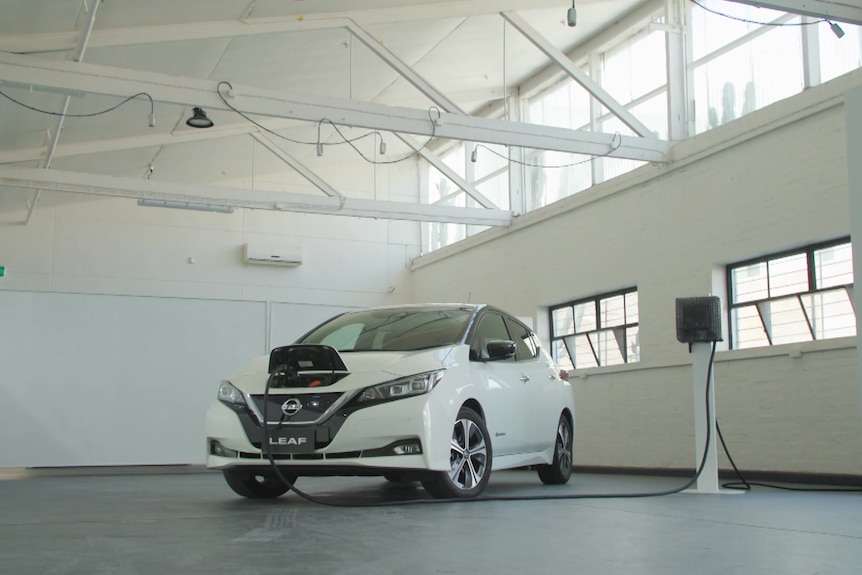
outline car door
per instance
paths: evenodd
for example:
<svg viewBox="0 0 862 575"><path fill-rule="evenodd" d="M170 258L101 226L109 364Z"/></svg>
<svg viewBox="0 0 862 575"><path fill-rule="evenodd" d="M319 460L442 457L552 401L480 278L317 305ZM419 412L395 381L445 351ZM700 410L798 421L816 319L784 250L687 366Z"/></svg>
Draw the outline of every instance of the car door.
<svg viewBox="0 0 862 575"><path fill-rule="evenodd" d="M478 317L469 340L470 347L471 369L481 381L484 397L480 398L485 414L486 425L491 439L494 454L501 456L525 452L525 433L523 415L517 406L524 398L524 387L519 378L519 372L515 356L505 359L491 360L487 350L488 343L496 341L511 341L503 316L495 311L485 311Z"/></svg>
<svg viewBox="0 0 862 575"><path fill-rule="evenodd" d="M541 351L538 338L529 328L511 316L505 315L504 319L511 338L516 343L516 361L514 365L517 369L517 380L519 385L518 400L524 444L523 448L525 452L541 451L553 444L561 409L560 400L560 387L555 367L547 361L545 356Z"/></svg>

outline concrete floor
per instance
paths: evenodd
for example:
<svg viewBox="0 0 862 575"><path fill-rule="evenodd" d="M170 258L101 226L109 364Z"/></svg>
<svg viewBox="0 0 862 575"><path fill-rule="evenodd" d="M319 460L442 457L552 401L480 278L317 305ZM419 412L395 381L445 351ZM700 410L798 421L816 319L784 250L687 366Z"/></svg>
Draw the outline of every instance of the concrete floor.
<svg viewBox="0 0 862 575"><path fill-rule="evenodd" d="M341 508L312 504L292 493L274 501L247 501L232 494L218 473L201 473L50 477L0 480L0 573L14 575L37 574L123 575L212 574L262 575L267 574L542 574L551 572L589 574L807 574L857 574L862 572L862 494L811 494L760 489L741 495L707 495L685 494L643 499L597 499ZM486 493L491 496L600 493L666 489L683 482L678 479L576 474L568 487L543 487L532 471L495 472ZM300 478L298 486L324 498L363 503L427 498L419 486L399 486L374 478Z"/></svg>

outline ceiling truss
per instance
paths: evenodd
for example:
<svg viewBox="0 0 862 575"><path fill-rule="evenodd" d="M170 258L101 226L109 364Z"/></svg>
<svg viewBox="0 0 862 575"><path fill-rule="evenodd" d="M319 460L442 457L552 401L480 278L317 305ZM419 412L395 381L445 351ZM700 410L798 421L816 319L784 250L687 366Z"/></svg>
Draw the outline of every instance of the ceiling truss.
<svg viewBox="0 0 862 575"><path fill-rule="evenodd" d="M729 1L786 12L821 18L829 20L845 22L862 26L862 4L857 0L729 0Z"/></svg>
<svg viewBox="0 0 862 575"><path fill-rule="evenodd" d="M73 93L94 93L119 97L146 91L155 101L217 109L236 108L265 118L268 130L303 122L327 122L376 130L391 131L485 209L498 212L496 205L410 136L434 137L656 162L665 162L670 144L653 139L584 132L470 116L385 48L352 18L335 18L326 15L308 20L285 18L202 23L193 27L178 25L93 31L96 8L91 8L85 31L77 37L76 62L61 62L20 55L54 49L66 49L72 39L69 34L44 34L0 38L0 50L18 54L0 54L0 85L7 83L38 89L66 92L64 114ZM238 85L220 95L218 82L79 63L88 44L96 46L125 45L148 42L208 38L343 27L436 105L429 111L334 99L311 98ZM0 163L40 160L40 167L48 168L53 157L154 146L247 133L327 195L341 203L336 211L328 205L318 206L322 212L355 215L360 211L371 217L386 217L394 212L382 204L380 214L347 205L350 201L252 124L239 123L211 131L184 133L167 133L57 146L62 127L62 117L47 150L39 148L0 151ZM512 25L638 134L651 137L650 131L513 11L500 14ZM109 194L139 196L140 190L117 184ZM80 191L80 182L68 190L52 179L46 181L56 191ZM303 197L295 202L279 202L280 208L314 204ZM471 219L469 223L484 225L504 225L498 214L492 216L493 223ZM464 3L467 10L487 10L482 0ZM37 203L40 191L38 186L27 216L28 222ZM98 177L93 175L94 189L109 189ZM17 187L28 187L39 178L28 178L28 183ZM439 212L429 214L419 210L426 217L438 217ZM174 196L195 195L186 190ZM234 100L227 106L221 96Z"/></svg>

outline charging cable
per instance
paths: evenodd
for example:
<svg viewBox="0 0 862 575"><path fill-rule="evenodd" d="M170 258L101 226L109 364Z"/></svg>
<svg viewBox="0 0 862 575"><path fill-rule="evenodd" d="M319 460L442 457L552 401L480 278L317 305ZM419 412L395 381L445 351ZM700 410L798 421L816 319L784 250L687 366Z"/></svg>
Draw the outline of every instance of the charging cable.
<svg viewBox="0 0 862 575"><path fill-rule="evenodd" d="M262 449L276 475L288 488L302 498L310 502L333 507L357 508L362 507L382 507L458 503L473 503L495 501L531 501L554 500L605 499L640 498L665 496L682 492L694 485L702 473L706 463L710 445L712 440L711 426L707 425L706 440L700 462L693 477L684 484L672 489L657 491L626 493L613 493L519 496L509 496L503 495L480 497L468 499L425 499L372 502L348 502L322 498L311 495L301 490L282 473L269 447L269 433L265 408L269 405L269 394L272 377L267 380L264 393L263 436ZM716 349L716 342L713 343L708 365L705 401L706 405L706 421L710 422L710 403L708 399L712 382L711 377Z"/></svg>
<svg viewBox="0 0 862 575"><path fill-rule="evenodd" d="M862 488L833 488L811 487L796 487L779 485L771 483L747 481L737 466L730 453L720 428L716 420L716 427L718 436L723 449L739 481L724 483L722 487L729 489L748 491L754 486L790 491L809 492L862 492Z"/></svg>

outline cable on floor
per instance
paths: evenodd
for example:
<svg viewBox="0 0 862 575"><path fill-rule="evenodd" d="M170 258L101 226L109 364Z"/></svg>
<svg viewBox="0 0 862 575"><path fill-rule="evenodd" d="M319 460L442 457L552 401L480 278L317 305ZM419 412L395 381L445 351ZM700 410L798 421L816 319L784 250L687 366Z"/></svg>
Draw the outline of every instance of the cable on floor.
<svg viewBox="0 0 862 575"><path fill-rule="evenodd" d="M681 486L666 490L646 492L551 495L529 496L491 496L466 499L457 498L449 499L427 499L374 502L352 502L324 499L306 493L295 486L293 482L287 479L282 472L269 449L263 450L276 476L292 491L302 498L310 502L333 507L361 508L366 507L385 507L461 503L474 503L496 501L532 501L555 500L606 499L625 499L655 497L677 494L693 486L699 478L705 467L712 439L711 426L707 425L705 446L697 470L693 477ZM712 382L711 375L713 368L717 342L713 342L707 370L706 394L704 399L706 406L706 422L711 420L709 399ZM269 446L268 426L264 409L263 434L263 445ZM272 378L268 378L264 393L264 406L269 405L269 391Z"/></svg>
<svg viewBox="0 0 862 575"><path fill-rule="evenodd" d="M813 487L796 487L780 485L772 483L748 481L743 475L737 466L729 451L718 422L716 420L716 428L719 439L723 449L739 481L737 482L729 482L722 484L723 488L746 491L750 491L753 486L769 488L788 491L809 492L862 492L862 488L835 488Z"/></svg>

